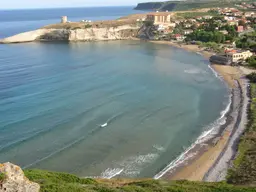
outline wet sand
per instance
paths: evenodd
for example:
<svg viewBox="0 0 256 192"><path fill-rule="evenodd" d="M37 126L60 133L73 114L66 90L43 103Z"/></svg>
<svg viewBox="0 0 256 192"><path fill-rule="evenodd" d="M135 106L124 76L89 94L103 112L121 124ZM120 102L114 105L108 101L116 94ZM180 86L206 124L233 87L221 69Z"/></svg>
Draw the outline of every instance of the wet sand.
<svg viewBox="0 0 256 192"><path fill-rule="evenodd" d="M197 154L167 172L160 178L170 180L179 180L183 179L195 181L219 181L224 180L231 161L236 153L236 146L239 138L245 127L247 120L246 111L248 103L248 99L246 93L247 81L240 78L244 75L243 71L236 67L213 64L211 66L225 81L229 87L232 93L232 103L229 111L226 115L226 123L220 127L217 134L211 139L201 144L196 145L193 149L189 151L187 155L192 154ZM164 41L153 41L153 43L163 44L167 44L190 51L197 52L208 58L215 53L212 52L207 52L195 45L187 45Z"/></svg>

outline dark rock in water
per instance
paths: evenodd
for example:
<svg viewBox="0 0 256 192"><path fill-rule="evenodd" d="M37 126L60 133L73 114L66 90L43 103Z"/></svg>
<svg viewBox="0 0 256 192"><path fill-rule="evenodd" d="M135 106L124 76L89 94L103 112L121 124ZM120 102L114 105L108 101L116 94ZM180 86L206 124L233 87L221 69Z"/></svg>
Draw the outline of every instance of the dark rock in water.
<svg viewBox="0 0 256 192"><path fill-rule="evenodd" d="M29 181L25 176L21 168L20 167L10 163L3 163L5 164L0 164L0 175L1 173L2 177L0 177L0 192L39 192L40 188L40 185L36 183Z"/></svg>
<svg viewBox="0 0 256 192"><path fill-rule="evenodd" d="M210 57L209 60L211 63L215 63L225 65L230 65L231 64L231 60L226 57L223 55L214 55Z"/></svg>

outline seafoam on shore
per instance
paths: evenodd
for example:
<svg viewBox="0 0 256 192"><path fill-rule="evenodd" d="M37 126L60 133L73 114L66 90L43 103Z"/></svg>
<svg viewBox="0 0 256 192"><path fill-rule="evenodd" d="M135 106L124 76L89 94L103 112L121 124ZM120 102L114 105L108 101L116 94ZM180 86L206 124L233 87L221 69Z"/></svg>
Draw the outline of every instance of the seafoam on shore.
<svg viewBox="0 0 256 192"><path fill-rule="evenodd" d="M194 158L199 154L200 150L205 150L205 148L204 147L208 145L208 141L214 138L220 134L218 134L221 130L221 126L225 124L227 119L227 114L229 113L232 102L232 95L230 94L229 102L228 103L225 109L220 113L220 117L206 128L206 131L203 132L192 145L188 148L179 156L173 161L164 168L164 169L154 176L154 179L159 179L168 175L167 178L174 172L175 172L177 168L184 166L188 163L188 161Z"/></svg>
<svg viewBox="0 0 256 192"><path fill-rule="evenodd" d="M224 179L227 173L227 170L232 160L236 153L234 149L235 145L237 145L237 141L245 127L246 117L246 112L248 101L248 99L245 93L246 82L241 83L241 90L238 85L234 83L234 79L241 77L241 74L239 74L238 70L233 67L229 66L213 66L209 65L208 67L210 68L217 78L225 81L229 86L231 88L236 89L232 92L236 95L230 96L230 100L225 110L222 111L220 118L215 121L211 128L207 131L203 132L199 138L176 159L173 161L154 177L155 179L164 178L171 179L173 174L178 171L190 164L194 161L198 161L196 157L201 155L209 149L203 147L209 145L209 141L219 142L219 135L222 139L221 145L217 151L220 150L220 153L215 157L216 161L212 161L212 166L207 169L202 167L198 167L195 169L204 169L206 170L201 170L205 175L204 179L201 175L200 180L203 179L209 181L219 181ZM212 54L201 50L195 45L178 45L172 42L157 42L155 43L168 44L173 45L173 46L195 52L208 58ZM231 117L233 115L234 120L235 119L241 116L241 122L238 122L239 124L237 129L233 128L232 130L232 126L235 122L233 121L227 122L227 118ZM238 103L240 103L240 99L243 108L241 114L237 109ZM198 180L199 176L193 178L189 177L189 179ZM243 89L243 95L236 93ZM232 132L232 136L228 136L230 131ZM185 175L185 177L181 179L188 179ZM225 151L229 151L227 155Z"/></svg>

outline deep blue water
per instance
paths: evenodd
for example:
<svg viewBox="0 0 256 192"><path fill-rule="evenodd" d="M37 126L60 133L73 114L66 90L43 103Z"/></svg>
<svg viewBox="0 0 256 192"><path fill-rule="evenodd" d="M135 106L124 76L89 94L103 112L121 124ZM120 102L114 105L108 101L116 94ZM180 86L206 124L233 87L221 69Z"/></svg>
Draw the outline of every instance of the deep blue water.
<svg viewBox="0 0 256 192"><path fill-rule="evenodd" d="M216 77L208 66L208 61L200 55L169 46L136 41L112 41L114 42L80 43L35 43L0 45L0 162L10 161L26 168L40 168L59 171L65 171L84 176L99 176L110 177L118 174L123 177L152 177L178 156L200 136L202 132L218 126L221 111L226 107L228 100L228 90L222 81ZM7 35L36 27L59 19L59 15L68 15L73 19L87 18L96 20L114 18L134 12L131 8L98 8L100 17L96 16L93 10L90 15L88 8L85 14L83 9L63 9L55 11L49 10L26 10L10 12L0 12L0 26L7 26L1 32Z"/></svg>
<svg viewBox="0 0 256 192"><path fill-rule="evenodd" d="M61 16L68 16L69 21L93 20L93 21L98 20L107 20L116 19L123 16L137 13L141 13L142 11L133 10L133 7L92 7L90 8L65 8L43 9L16 10L0 10L0 38L6 37L12 35L22 32L39 28L45 25L52 24L60 22Z"/></svg>

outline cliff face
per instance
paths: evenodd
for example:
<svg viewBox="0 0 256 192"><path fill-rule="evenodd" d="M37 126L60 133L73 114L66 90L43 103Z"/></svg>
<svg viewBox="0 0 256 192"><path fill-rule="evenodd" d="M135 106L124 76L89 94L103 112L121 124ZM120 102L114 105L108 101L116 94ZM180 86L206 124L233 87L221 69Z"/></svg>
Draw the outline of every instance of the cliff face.
<svg viewBox="0 0 256 192"><path fill-rule="evenodd" d="M156 10L160 8L161 8L161 7L163 4L163 2L150 2L146 3L140 3L133 9L138 10Z"/></svg>
<svg viewBox="0 0 256 192"><path fill-rule="evenodd" d="M25 176L23 172L20 167L17 166L10 163L3 163L5 164L0 164L0 175L1 173L2 177L0 177L0 192L39 192L40 187L39 184L29 181Z"/></svg>
<svg viewBox="0 0 256 192"><path fill-rule="evenodd" d="M17 43L37 41L91 41L114 40L119 40L132 38L137 36L139 29L139 27L130 25L123 25L123 26L103 28L97 28L75 29L40 29L33 31L23 33L10 37L0 40L0 43Z"/></svg>
<svg viewBox="0 0 256 192"><path fill-rule="evenodd" d="M127 25L123 26L121 26L114 28L115 27L107 28L92 28L84 29L70 30L69 37L69 41L92 41L113 40L126 39L134 37L136 37L138 32L139 27L134 27Z"/></svg>
<svg viewBox="0 0 256 192"><path fill-rule="evenodd" d="M140 10L152 10L167 11L167 10L170 11L174 10L174 9L179 2L172 1L174 2L168 1L170 2L150 2L144 3L140 3L133 9Z"/></svg>

